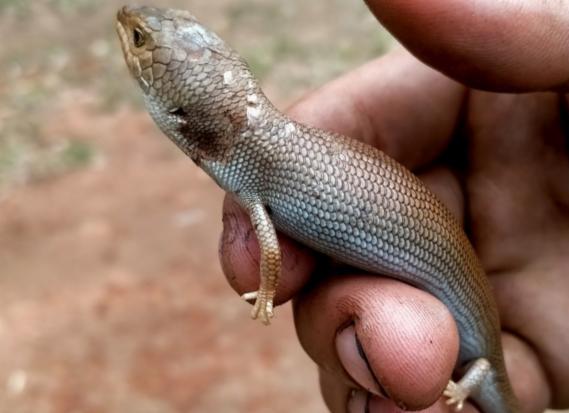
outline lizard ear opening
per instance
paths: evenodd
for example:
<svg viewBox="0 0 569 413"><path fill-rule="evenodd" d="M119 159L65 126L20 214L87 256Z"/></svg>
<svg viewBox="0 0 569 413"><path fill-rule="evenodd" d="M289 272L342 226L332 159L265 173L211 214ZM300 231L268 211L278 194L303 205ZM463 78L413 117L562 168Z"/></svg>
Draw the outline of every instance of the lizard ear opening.
<svg viewBox="0 0 569 413"><path fill-rule="evenodd" d="M185 110L181 107L176 107L178 108L173 108L169 110L169 113L178 116L182 116L186 115L186 114Z"/></svg>

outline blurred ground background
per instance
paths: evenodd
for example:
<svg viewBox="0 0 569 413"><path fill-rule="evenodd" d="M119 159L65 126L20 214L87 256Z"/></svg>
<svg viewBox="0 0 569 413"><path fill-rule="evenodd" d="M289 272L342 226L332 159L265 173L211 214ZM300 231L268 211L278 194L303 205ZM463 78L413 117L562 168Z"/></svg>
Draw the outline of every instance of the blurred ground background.
<svg viewBox="0 0 569 413"><path fill-rule="evenodd" d="M143 110L138 89L127 73L114 31L114 15L121 2L86 0L0 0L0 70L0 370L0 413L33 413L324 412L312 363L297 345L289 307L280 310L272 327L266 328L248 320L249 309L227 286L217 261L217 241L221 223L221 191L157 131ZM333 0L322 2L249 0L160 1L160 5L188 8L242 52L261 79L267 94L282 108L315 86L383 52L392 43L360 1Z"/></svg>

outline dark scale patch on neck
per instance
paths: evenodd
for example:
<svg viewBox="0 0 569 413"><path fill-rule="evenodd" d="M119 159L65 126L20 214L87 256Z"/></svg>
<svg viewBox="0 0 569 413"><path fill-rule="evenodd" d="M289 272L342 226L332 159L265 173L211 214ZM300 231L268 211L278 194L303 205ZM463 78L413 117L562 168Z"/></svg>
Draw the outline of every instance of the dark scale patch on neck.
<svg viewBox="0 0 569 413"><path fill-rule="evenodd" d="M218 116L213 117L208 110L191 109L186 111L184 118L187 122L180 128L180 132L189 143L189 154L193 161L199 166L203 160L208 160L220 162L224 162L228 160L235 138L246 126L246 113L236 113L228 111L223 113Z"/></svg>

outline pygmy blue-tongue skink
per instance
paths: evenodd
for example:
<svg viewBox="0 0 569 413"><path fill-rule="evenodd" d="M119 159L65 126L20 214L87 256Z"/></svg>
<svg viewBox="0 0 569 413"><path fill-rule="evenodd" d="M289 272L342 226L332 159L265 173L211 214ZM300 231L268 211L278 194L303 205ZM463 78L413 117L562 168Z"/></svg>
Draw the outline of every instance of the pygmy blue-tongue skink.
<svg viewBox="0 0 569 413"><path fill-rule="evenodd" d="M247 299L255 299L252 316L268 323L273 314L273 301L280 273L281 257L275 229L331 257L364 270L390 276L432 293L448 306L456 321L460 337L458 368L469 367L459 383L450 381L444 393L458 409L469 396L487 413L514 413L520 411L506 374L501 347L499 319L488 281L471 245L456 219L415 175L381 151L349 138L297 123L278 111L264 95L244 60L220 38L185 11L144 7L124 7L118 11L117 28L127 65L143 91L147 108L160 129L185 153L225 190L234 194L250 215L261 249L261 279L259 291L243 295Z"/></svg>

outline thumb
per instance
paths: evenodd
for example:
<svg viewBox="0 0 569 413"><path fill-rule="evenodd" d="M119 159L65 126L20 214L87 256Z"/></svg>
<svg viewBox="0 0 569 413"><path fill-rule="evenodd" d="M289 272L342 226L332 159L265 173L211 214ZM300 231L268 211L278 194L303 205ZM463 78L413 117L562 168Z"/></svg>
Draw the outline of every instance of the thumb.
<svg viewBox="0 0 569 413"><path fill-rule="evenodd" d="M406 47L423 62L470 87L503 92L523 92L539 90L569 90L569 9L565 1L551 2L528 0L434 0L426 2L391 0L366 0L369 7L382 24Z"/></svg>

